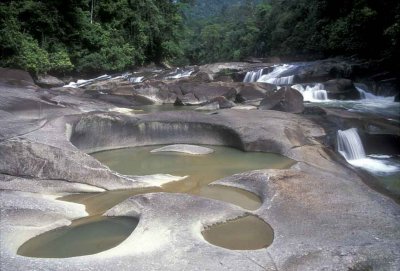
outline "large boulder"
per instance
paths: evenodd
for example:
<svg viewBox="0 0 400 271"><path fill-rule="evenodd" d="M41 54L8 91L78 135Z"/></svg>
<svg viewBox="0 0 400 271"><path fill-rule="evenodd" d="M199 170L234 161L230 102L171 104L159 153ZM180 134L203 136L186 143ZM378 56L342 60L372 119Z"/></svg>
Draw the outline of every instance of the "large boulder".
<svg viewBox="0 0 400 271"><path fill-rule="evenodd" d="M191 93L201 102L205 102L211 99L216 97L223 96L228 99L233 100L236 98L236 92L235 88L229 85L225 85L217 82L205 84L201 84L194 82L185 82L181 83L178 83L183 95Z"/></svg>
<svg viewBox="0 0 400 271"><path fill-rule="evenodd" d="M57 78L53 76L49 75L39 75L37 79L35 80L37 85L38 85L41 87L47 88L60 87L64 85L65 85L64 82Z"/></svg>
<svg viewBox="0 0 400 271"><path fill-rule="evenodd" d="M133 85L132 92L134 94L143 96L148 98L159 104L165 103L166 104L171 104L175 103L178 96L183 95L179 87L179 86L173 84L173 82L163 81L149 81Z"/></svg>
<svg viewBox="0 0 400 271"><path fill-rule="evenodd" d="M264 98L266 93L269 92L276 91L277 89L276 85L265 83L241 83L239 86L236 101L241 103L254 100L259 100Z"/></svg>
<svg viewBox="0 0 400 271"><path fill-rule="evenodd" d="M261 102L259 109L266 110L274 110L287 112L294 113L301 113L304 111L303 96L300 92L292 88L288 87L284 87L275 92L271 92L267 93L265 98Z"/></svg>
<svg viewBox="0 0 400 271"><path fill-rule="evenodd" d="M18 86L35 86L35 85L34 81L29 73L25 71L17 69L1 68L0 66L0 82Z"/></svg>
<svg viewBox="0 0 400 271"><path fill-rule="evenodd" d="M298 71L294 79L296 83L306 83L321 82L326 81L333 78L350 78L353 74L353 70L356 63L352 63L346 60L338 59L327 59L308 63L299 67Z"/></svg>
<svg viewBox="0 0 400 271"><path fill-rule="evenodd" d="M204 82L208 83L213 81L214 79L212 74L205 72L199 71L201 72L196 73L193 78L193 79L191 80L200 82Z"/></svg>
<svg viewBox="0 0 400 271"><path fill-rule="evenodd" d="M178 96L174 104L179 106L186 105L199 105L200 103L193 93L189 93L187 94Z"/></svg>
<svg viewBox="0 0 400 271"><path fill-rule="evenodd" d="M400 102L400 93L398 93L394 98L394 102Z"/></svg>
<svg viewBox="0 0 400 271"><path fill-rule="evenodd" d="M345 79L334 79L328 81L324 83L325 90L327 90L329 99L344 100L356 100L361 98L361 96L359 92L354 85L352 81L353 80Z"/></svg>
<svg viewBox="0 0 400 271"><path fill-rule="evenodd" d="M220 82L205 83L201 83L190 81L178 81L173 84L170 84L169 89L173 91L175 88L175 93L177 94L177 98L174 104L181 105L190 105L203 104L215 98L220 97L224 97L229 100L236 100L236 90L234 86Z"/></svg>

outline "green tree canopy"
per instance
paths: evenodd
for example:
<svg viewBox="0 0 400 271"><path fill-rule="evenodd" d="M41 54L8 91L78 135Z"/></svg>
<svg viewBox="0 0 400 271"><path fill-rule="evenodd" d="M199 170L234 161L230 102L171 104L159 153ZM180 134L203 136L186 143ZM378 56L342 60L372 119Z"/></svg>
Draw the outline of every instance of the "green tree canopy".
<svg viewBox="0 0 400 271"><path fill-rule="evenodd" d="M63 72L72 70L88 72L103 71L118 71L148 62L159 62L170 59L182 53L179 45L182 29L182 22L179 9L179 4L172 0L44 0L40 1L30 0L8 0L0 2L0 65L18 67L36 73L41 73L49 71Z"/></svg>

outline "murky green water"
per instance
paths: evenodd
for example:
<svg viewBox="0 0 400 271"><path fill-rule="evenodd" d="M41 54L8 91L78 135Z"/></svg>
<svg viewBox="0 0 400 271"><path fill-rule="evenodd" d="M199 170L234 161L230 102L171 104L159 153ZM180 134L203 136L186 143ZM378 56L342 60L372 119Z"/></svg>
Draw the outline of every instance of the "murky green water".
<svg viewBox="0 0 400 271"><path fill-rule="evenodd" d="M398 197L400 198L400 172L398 172L393 174L384 176L376 176L376 178L381 182L380 186L381 185L390 191Z"/></svg>
<svg viewBox="0 0 400 271"><path fill-rule="evenodd" d="M279 168L287 168L294 164L294 161L283 156L269 153L243 152L232 148L217 146L207 146L214 149L214 153L205 155L192 155L173 152L150 153L161 146L145 146L147 147L130 148L100 152L92 154L98 160L121 174L132 175L170 174L177 176L188 176L185 180L168 183L159 188L134 189L111 191L100 193L91 193L71 195L61 198L63 200L79 203L86 205L86 210L91 214L101 214L131 196L155 192L188 193L231 203L250 210L256 210L261 204L260 199L254 194L244 190L223 186L207 186L214 181L238 173L258 169Z"/></svg>
<svg viewBox="0 0 400 271"><path fill-rule="evenodd" d="M26 242L18 249L17 254L28 257L51 258L64 258L94 254L113 248L121 243L131 234L138 224L138 219L129 217L113 217L91 216L89 217L76 220L69 226L59 228L45 233L35 237Z"/></svg>
<svg viewBox="0 0 400 271"><path fill-rule="evenodd" d="M264 248L272 244L274 234L272 228L262 220L252 215L212 226L204 231L202 233L205 239L212 244L222 247L234 250L252 250Z"/></svg>
<svg viewBox="0 0 400 271"><path fill-rule="evenodd" d="M280 155L267 153L243 152L232 148L217 146L207 146L214 149L214 153L203 155L194 155L171 152L165 152L151 153L151 151L162 146L148 146L107 151L91 154L98 160L121 174L132 175L170 174L177 176L188 176L185 180L167 183L160 187L139 189L134 189L70 195L59 199L84 204L90 217L74 221L71 226L58 229L43 234L28 241L18 250L18 254L31 257L59 258L93 254L109 249L117 245L129 236L138 223L136 219L122 218L104 218L99 215L128 198L135 195L157 192L186 193L223 201L237 205L249 210L257 210L262 203L259 197L245 190L217 185L208 186L211 182L237 173L260 169L267 169L274 168L278 169L287 168L294 164L293 160ZM273 234L268 224L257 218L251 216L216 226L204 233L205 238L213 244L232 249L256 249L265 247L272 242ZM231 242L225 239L233 238Z"/></svg>
<svg viewBox="0 0 400 271"><path fill-rule="evenodd" d="M170 189L168 185L164 186L167 191L174 192L197 194L201 194L201 188L214 181L234 174L251 170L276 168L278 169L287 168L294 164L294 161L278 154L255 152L243 152L233 148L218 146L206 146L215 150L214 153L206 155L191 155L171 152L157 153L151 153L150 151L162 146L145 146L147 147L130 148L101 152L91 154L98 160L112 169L120 173L128 175L169 174L177 176L188 176L190 177L178 183L180 185L173 184Z"/></svg>

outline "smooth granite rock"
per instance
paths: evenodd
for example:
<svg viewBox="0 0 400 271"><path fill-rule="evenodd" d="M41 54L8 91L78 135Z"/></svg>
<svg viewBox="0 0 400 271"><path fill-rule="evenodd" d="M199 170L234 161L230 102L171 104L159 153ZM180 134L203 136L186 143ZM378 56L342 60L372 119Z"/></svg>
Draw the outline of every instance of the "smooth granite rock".
<svg viewBox="0 0 400 271"><path fill-rule="evenodd" d="M14 84L0 85L0 205L0 270L24 271L29 270L59 271L94 270L266 270L384 270L395 271L400 269L400 208L393 200L373 190L363 182L358 173L346 165L340 157L317 140L327 135L325 130L319 125L301 115L269 110L222 110L209 114L191 111L161 112L149 114L131 115L108 111L115 106L91 98L65 93L65 97L50 92L46 93L34 86L25 92ZM29 258L18 255L16 250L25 242L35 236L53 229L70 224L72 220L88 215L83 205L57 200L58 196L73 193L133 188L154 187L166 180L179 180L185 176L125 176L112 171L86 153L110 149L160 144L226 145L245 151L277 152L298 162L288 170L263 170L241 173L214 182L214 184L237 187L254 193L262 199L263 205L255 211L245 210L232 204L192 195L168 193L153 193L134 196L108 210L104 216L132 216L140 219L138 226L126 240L116 247L94 255L60 259ZM201 232L209 226L249 214L253 214L271 225L274 231L274 241L268 248L248 251L234 251L212 245L203 238ZM27 114L27 103L31 108L36 102L47 108L39 115ZM166 92L166 99L176 100ZM220 68L210 66L209 70Z"/></svg>
<svg viewBox="0 0 400 271"><path fill-rule="evenodd" d="M274 110L287 112L294 113L301 113L304 111L303 96L300 92L292 88L288 87L283 87L278 90L274 92L268 92L265 97L260 104L259 109L266 110Z"/></svg>
<svg viewBox="0 0 400 271"><path fill-rule="evenodd" d="M152 153L163 152L176 152L189 154L196 155L204 155L209 154L214 152L214 150L210 148L200 146L185 144L174 144L176 145L171 145L160 148L155 149L151 151Z"/></svg>

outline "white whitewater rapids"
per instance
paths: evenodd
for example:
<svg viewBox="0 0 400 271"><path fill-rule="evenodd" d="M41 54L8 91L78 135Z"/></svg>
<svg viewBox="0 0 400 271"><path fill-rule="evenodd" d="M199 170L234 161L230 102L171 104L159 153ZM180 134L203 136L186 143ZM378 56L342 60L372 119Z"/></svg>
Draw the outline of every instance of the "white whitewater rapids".
<svg viewBox="0 0 400 271"><path fill-rule="evenodd" d="M338 149L339 153L347 160L354 160L366 158L366 156L362 143L361 139L359 136L356 128L352 128L344 131L340 130L339 129L337 139Z"/></svg>
<svg viewBox="0 0 400 271"><path fill-rule="evenodd" d="M295 65L284 64L284 65L276 65L270 73L264 74L266 67L256 71L251 71L247 72L243 82L260 82L274 84L278 86L287 85L293 85L295 75L284 76L282 75L293 73L293 70L299 66ZM303 86L299 84L294 85L291 87L302 93L305 101L313 102L328 101L328 96L327 92L324 88L324 84L317 83L316 84Z"/></svg>
<svg viewBox="0 0 400 271"><path fill-rule="evenodd" d="M62 86L64 87L77 88L87 86L96 82L101 81L108 80L112 78L112 76L108 75L104 75L91 79L85 80L81 79L76 81L78 82L70 82L69 84Z"/></svg>
<svg viewBox="0 0 400 271"><path fill-rule="evenodd" d="M299 66L293 65L283 64L285 65L279 65L274 67L273 71L267 74L261 76L257 81L257 82L261 82L273 84L278 85L288 85L293 84L294 79L294 75L285 76L283 75L288 73L292 70L298 67Z"/></svg>
<svg viewBox="0 0 400 271"><path fill-rule="evenodd" d="M286 73L290 73L290 71L298 67L298 66L294 65L282 64L284 65L280 65L274 66L273 70L270 73L264 74L265 68L263 68L257 71L251 71L247 72L243 82L260 82L273 84L278 85L288 85L293 84L294 76L295 75L286 76L282 76Z"/></svg>
<svg viewBox="0 0 400 271"><path fill-rule="evenodd" d="M190 69L181 68L177 68L176 70L170 73L168 77L165 78L168 79L178 79L188 77L194 72L194 69L190 68Z"/></svg>
<svg viewBox="0 0 400 271"><path fill-rule="evenodd" d="M293 87L291 88L298 90L303 95L304 99L304 101L313 102L328 101L328 94L326 90L324 89L324 85L320 83L318 83L314 85L308 85L304 86L299 84L291 86Z"/></svg>
<svg viewBox="0 0 400 271"><path fill-rule="evenodd" d="M251 71L247 72L245 77L243 81L244 82L257 82L259 78L263 75L265 69L264 68L257 71Z"/></svg>
<svg viewBox="0 0 400 271"><path fill-rule="evenodd" d="M400 171L399 167L387 161L381 159L386 158L390 158L390 156L373 155L367 156L364 149L361 139L358 133L356 128L352 128L345 131L339 130L337 136L337 140L338 152L346 159L348 163L352 164L353 166L362 168L374 174L379 175L387 175L395 172Z"/></svg>

